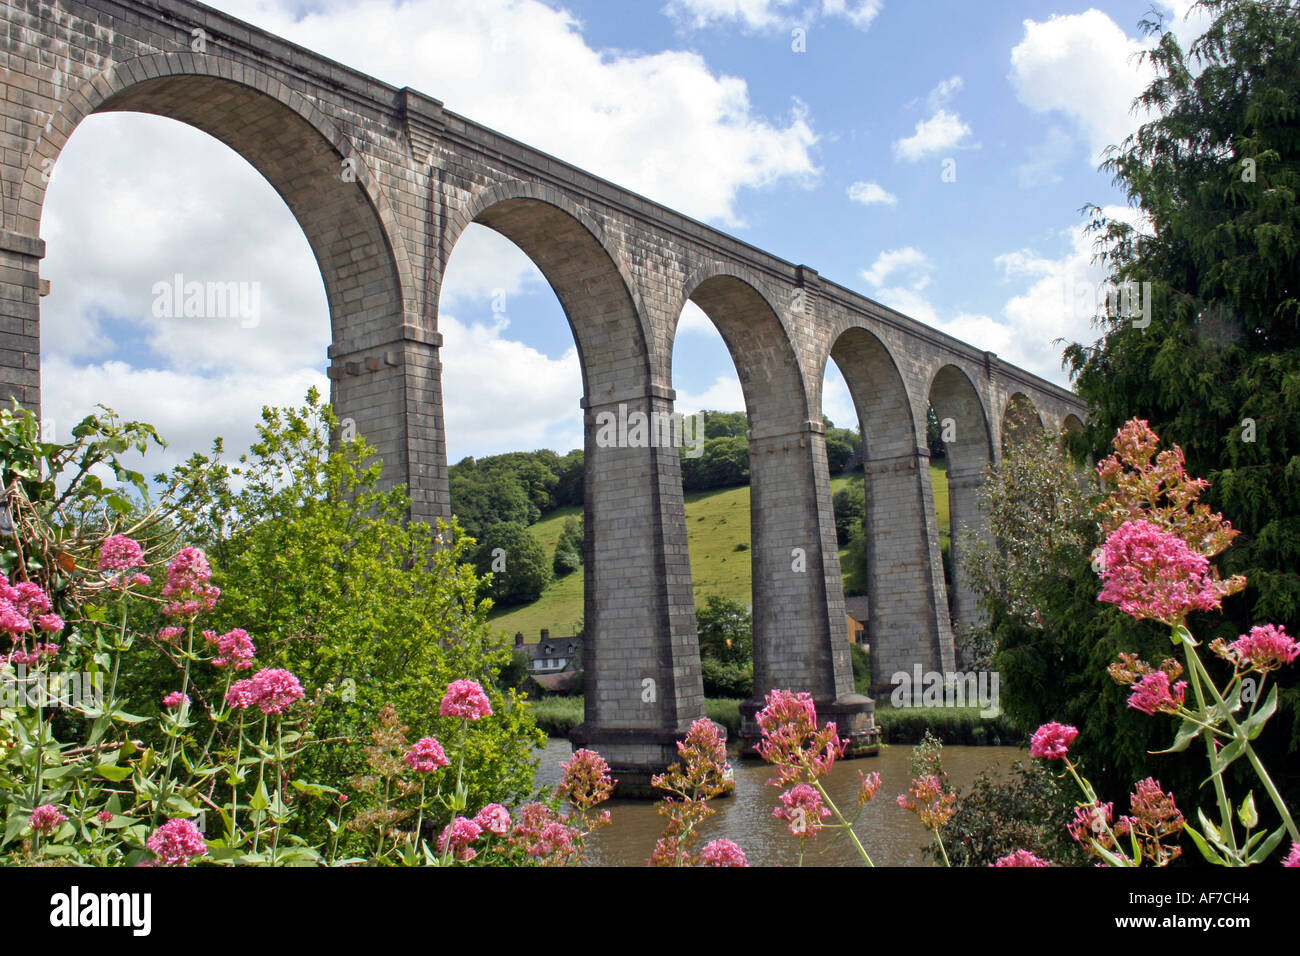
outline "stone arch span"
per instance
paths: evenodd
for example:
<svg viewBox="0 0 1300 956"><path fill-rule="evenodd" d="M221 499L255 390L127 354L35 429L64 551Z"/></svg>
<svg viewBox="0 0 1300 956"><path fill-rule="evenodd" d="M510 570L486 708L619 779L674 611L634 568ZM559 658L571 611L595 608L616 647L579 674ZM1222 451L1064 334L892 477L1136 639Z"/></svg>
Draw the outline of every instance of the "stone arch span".
<svg viewBox="0 0 1300 956"><path fill-rule="evenodd" d="M910 399L896 360L882 340L866 328L850 327L835 337L829 354L846 382L856 409L864 445L863 461L865 498L864 530L867 549L868 633L871 645L872 685L877 693L888 689L890 676L901 671L910 675L917 664L925 670L952 669L954 654L929 472L929 448L918 437Z"/></svg>

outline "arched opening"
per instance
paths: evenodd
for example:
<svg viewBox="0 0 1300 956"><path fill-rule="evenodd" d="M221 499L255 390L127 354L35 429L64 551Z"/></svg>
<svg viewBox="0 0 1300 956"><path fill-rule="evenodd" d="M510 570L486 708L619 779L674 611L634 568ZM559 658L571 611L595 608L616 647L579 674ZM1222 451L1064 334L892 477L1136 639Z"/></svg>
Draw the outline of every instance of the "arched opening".
<svg viewBox="0 0 1300 956"><path fill-rule="evenodd" d="M936 558L937 530L929 494L930 458L926 444L920 441L902 376L884 343L866 329L850 328L833 343L826 376L829 381L832 365L839 370L850 394L862 441L862 472L835 496L837 531L846 512L843 502L861 503L860 527L851 529L845 559L846 613L850 630L860 621L870 646L871 691L883 692L891 675L901 671L910 674L915 664L931 671L952 660L951 637L946 614L937 611L945 603L941 569Z"/></svg>
<svg viewBox="0 0 1300 956"><path fill-rule="evenodd" d="M977 601L967 578L964 559L967 534L982 534L983 521L978 505L978 490L986 479L992 456L991 436L985 411L977 391L967 375L956 366L946 365L938 370L931 382L929 397L945 450L950 541L948 604L954 631L960 640L962 625L976 622L978 611Z"/></svg>
<svg viewBox="0 0 1300 956"><path fill-rule="evenodd" d="M819 417L811 421L806 385L792 345L775 307L756 282L737 274L715 272L696 276L686 287L686 297L704 312L724 341L741 386L748 426L750 552L753 618L753 695L742 707L742 739L753 735L752 716L768 692L777 688L803 690L828 706L852 691L852 672L842 617L839 574L825 460L824 430Z"/></svg>
<svg viewBox="0 0 1300 956"><path fill-rule="evenodd" d="M446 232L442 254L445 260L473 222L486 227L512 243L534 264L554 292L571 330L582 383L583 435L583 645L585 722L572 733L573 742L599 749L629 787L661 769L671 757L672 743L703 710L681 512L660 505L666 489L680 489L676 448L653 443L647 429L635 430L637 421L647 422L671 411L671 399L651 386L643 313L618 260L605 243L599 227L578 210L531 193L528 186L510 185L484 191ZM501 552L508 567L509 548Z"/></svg>
<svg viewBox="0 0 1300 956"><path fill-rule="evenodd" d="M1017 392L1011 395L1003 412L1001 446L1004 452L1013 445L1042 434L1044 430L1042 419L1031 399L1023 393Z"/></svg>
<svg viewBox="0 0 1300 956"><path fill-rule="evenodd" d="M308 386L324 387L327 353L336 358L401 326L408 306L403 254L394 247L364 169L352 177L341 175L350 147L334 128L285 91L283 101L252 86L211 75L185 72L177 59L150 58L152 79L136 82L127 63L66 100L34 148L24 181L48 238L46 272L51 279L45 387L52 401L44 408L56 434L69 428L108 389L118 395L119 411L144 420L171 423L172 457L207 448L214 435L251 437L261 404L300 403ZM387 481L406 481L405 441L384 441L382 417L368 412L362 383L335 378L329 391L335 407L380 448ZM78 217L97 216L84 230L101 238L123 236L96 249L90 261L67 260L68 239L84 248L85 235L73 236ZM147 163L122 147L135 136L152 145ZM80 170L106 183L106 195L87 196ZM85 122L86 129L62 158L71 136ZM63 196L79 195L76 212L65 206ZM107 177L95 160L118 163Z"/></svg>

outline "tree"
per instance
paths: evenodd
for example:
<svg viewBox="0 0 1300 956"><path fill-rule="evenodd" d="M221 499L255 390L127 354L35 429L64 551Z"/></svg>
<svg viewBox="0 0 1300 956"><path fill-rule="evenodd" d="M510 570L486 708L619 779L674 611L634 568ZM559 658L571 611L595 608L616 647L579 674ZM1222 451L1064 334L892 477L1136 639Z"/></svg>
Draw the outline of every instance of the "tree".
<svg viewBox="0 0 1300 956"><path fill-rule="evenodd" d="M704 608L697 610L697 628L701 657L732 663L753 662L752 616L745 605L733 600L714 595L707 598Z"/></svg>
<svg viewBox="0 0 1300 956"><path fill-rule="evenodd" d="M1282 0L1206 0L1214 23L1186 52L1159 21L1142 24L1158 41L1148 56L1158 75L1137 102L1157 115L1111 152L1104 166L1142 215L1136 223L1106 215L1096 206L1085 207L1115 294L1108 297L1098 321L1102 335L1093 345L1074 343L1064 353L1079 392L1094 407L1086 429L1072 440L1076 449L1099 459L1120 425L1133 416L1147 420L1164 441L1184 448L1187 470L1212 482L1203 499L1242 533L1219 560L1224 575L1245 574L1247 589L1224 602L1224 615L1200 616L1190 624L1200 639L1233 638L1252 624L1271 622L1295 630L1300 621L1300 347L1300 113L1300 8ZM1293 726L1291 749L1300 745L1300 693L1293 676L1282 678L1281 720ZM1279 785L1294 798L1300 778L1293 770ZM1268 765L1284 766L1281 752Z"/></svg>
<svg viewBox="0 0 1300 956"><path fill-rule="evenodd" d="M219 633L235 627L247 628L256 644L258 661L293 671L319 707L316 735L339 744L311 749L301 758L303 778L340 783L365 769L364 745L383 708L391 705L415 734L454 739L458 725L431 706L453 680L469 677L488 687L495 716L466 740L465 782L477 800L527 797L533 789L534 751L541 737L521 696L493 689L498 671L510 661L510 648L487 624L488 605L478 598L479 581L466 560L467 542L457 526L408 521L409 499L403 487L380 490L381 463L362 437L330 447L337 417L312 388L302 409L264 409L257 440L234 468L198 455L173 472L197 501L182 514L187 540L207 550L221 594L209 626Z"/></svg>
<svg viewBox="0 0 1300 956"><path fill-rule="evenodd" d="M570 517L565 520L561 534L556 545L553 561L553 569L556 577L562 577L577 570L583 563L584 543L583 519Z"/></svg>
<svg viewBox="0 0 1300 956"><path fill-rule="evenodd" d="M503 521L493 525L486 531L475 552L474 563L480 575L493 575L485 593L497 604L505 606L529 603L538 599L552 580L552 567L541 547L526 527L514 521Z"/></svg>
<svg viewBox="0 0 1300 956"><path fill-rule="evenodd" d="M854 528L860 526L865 516L865 488L861 483L855 482L851 487L842 489L834 494L833 501L837 541L842 547L846 544Z"/></svg>

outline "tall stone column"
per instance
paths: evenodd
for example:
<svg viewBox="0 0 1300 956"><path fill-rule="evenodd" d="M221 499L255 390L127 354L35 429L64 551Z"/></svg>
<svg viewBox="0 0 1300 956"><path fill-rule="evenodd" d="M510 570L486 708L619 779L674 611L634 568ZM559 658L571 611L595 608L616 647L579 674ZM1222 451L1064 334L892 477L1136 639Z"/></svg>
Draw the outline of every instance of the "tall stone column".
<svg viewBox="0 0 1300 956"><path fill-rule="evenodd" d="M388 340L361 347L341 342L330 347L331 400L346 438L352 428L374 446L384 463L383 485L390 487L405 482L411 499L411 518L430 523L451 516L446 467L439 357L441 335L409 324L398 326Z"/></svg>
<svg viewBox="0 0 1300 956"><path fill-rule="evenodd" d="M585 721L571 733L573 745L597 750L609 763L620 795L651 794L650 777L677 760L676 742L684 737L693 721L705 715L678 454L676 447L632 447L629 441L605 442L599 428L611 421L629 423L623 437L635 439L632 414L671 417L673 390L652 385L651 394L603 398L598 404L585 401Z"/></svg>
<svg viewBox="0 0 1300 956"><path fill-rule="evenodd" d="M874 702L854 691L824 435L822 422L804 421L791 428L771 428L750 432L753 621L755 650L754 695L741 705L742 741L748 749L761 738L755 718L768 692L777 689L808 692L816 702L819 718L836 721L839 735L849 739L851 755L875 750Z"/></svg>
<svg viewBox="0 0 1300 956"><path fill-rule="evenodd" d="M953 635L950 625L935 509L929 471L929 449L917 444L901 456L867 457L864 463L866 490L865 536L867 548L869 615L868 634L870 639L873 694L889 691L892 675L901 672L911 675L917 663L926 671L953 669L955 660Z"/></svg>
<svg viewBox="0 0 1300 956"><path fill-rule="evenodd" d="M0 401L7 408L13 399L40 416L40 370L39 300L41 292L39 264L44 255L46 244L38 237L0 230Z"/></svg>

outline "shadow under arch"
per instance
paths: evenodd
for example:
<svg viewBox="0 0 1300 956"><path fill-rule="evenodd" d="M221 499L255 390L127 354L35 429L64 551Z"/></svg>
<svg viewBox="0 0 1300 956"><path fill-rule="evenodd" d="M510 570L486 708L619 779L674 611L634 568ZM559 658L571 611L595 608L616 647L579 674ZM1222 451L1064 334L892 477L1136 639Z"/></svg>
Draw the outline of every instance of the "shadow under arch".
<svg viewBox="0 0 1300 956"><path fill-rule="evenodd" d="M951 557L951 585L948 590L950 612L954 632L960 634L962 627L976 623L979 618L978 600L971 586L969 572L969 535L980 536L984 534L985 520L978 503L978 494L993 461L992 434L987 413L977 390L968 375L955 365L947 364L938 369L930 382L929 399L939 423L948 461L949 518Z"/></svg>
<svg viewBox="0 0 1300 956"><path fill-rule="evenodd" d="M865 498L864 527L868 609L867 631L871 645L872 693L888 691L890 675L901 672L910 675L917 664L927 671L952 668L954 653L929 471L929 449L919 441L911 404L902 375L889 349L875 334L861 327L849 327L833 341L828 360L839 368L855 405L864 445L863 461Z"/></svg>
<svg viewBox="0 0 1300 956"><path fill-rule="evenodd" d="M1033 401L1026 394L1017 391L1010 395L1003 410L1001 425L1001 446L1004 451L1013 444L1042 434L1045 430L1042 417Z"/></svg>

